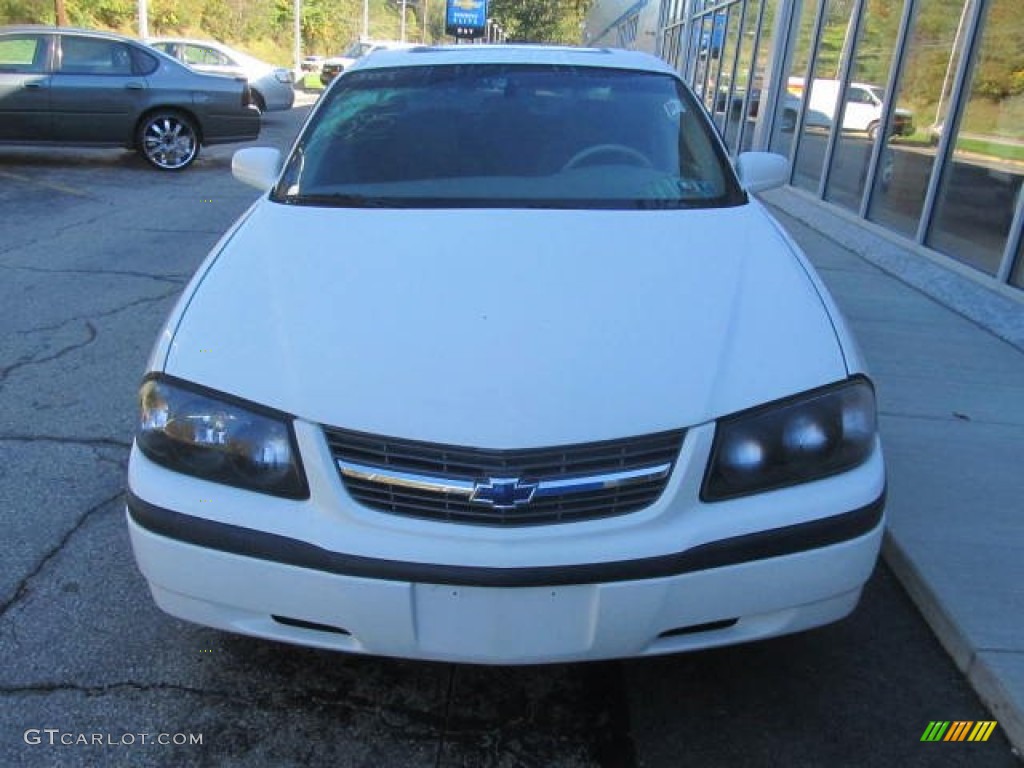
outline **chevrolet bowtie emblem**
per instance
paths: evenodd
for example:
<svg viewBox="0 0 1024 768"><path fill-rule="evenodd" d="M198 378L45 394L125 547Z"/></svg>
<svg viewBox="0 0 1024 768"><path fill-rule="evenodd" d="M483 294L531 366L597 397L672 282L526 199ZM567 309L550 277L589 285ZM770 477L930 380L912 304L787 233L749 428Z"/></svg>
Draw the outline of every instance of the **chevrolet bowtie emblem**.
<svg viewBox="0 0 1024 768"><path fill-rule="evenodd" d="M524 482L518 478L489 478L486 482L476 482L470 501L474 503L486 505L499 510L513 509L530 503L538 486L537 483Z"/></svg>

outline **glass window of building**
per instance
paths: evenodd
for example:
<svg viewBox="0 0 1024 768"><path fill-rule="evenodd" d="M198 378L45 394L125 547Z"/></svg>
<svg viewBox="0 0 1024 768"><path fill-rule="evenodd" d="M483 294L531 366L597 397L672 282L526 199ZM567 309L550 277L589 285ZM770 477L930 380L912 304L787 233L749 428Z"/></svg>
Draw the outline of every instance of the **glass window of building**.
<svg viewBox="0 0 1024 768"><path fill-rule="evenodd" d="M712 71L713 85L709 90L709 97L714 121L724 138L729 110L730 92L735 81L735 61L739 43L744 3L737 2L716 14L716 31L719 37L717 47L711 52L717 59L716 64Z"/></svg>
<svg viewBox="0 0 1024 768"><path fill-rule="evenodd" d="M1024 173L1024 16L1019 0L990 0L982 25L980 42L951 158L943 174L936 210L926 240L926 244L992 275L997 273L1002 260ZM948 121L937 129L945 130Z"/></svg>
<svg viewBox="0 0 1024 768"><path fill-rule="evenodd" d="M913 114L915 130L910 136L891 136L874 182L868 218L910 237L916 235L934 162L938 140L948 113L954 78L966 43L965 32L975 0L917 0L901 72L898 76L896 104Z"/></svg>
<svg viewBox="0 0 1024 768"><path fill-rule="evenodd" d="M1018 243L1013 270L1010 277L1010 283L1016 287L1024 289L1024 237ZM1024 192L1018 191L1018 206L1023 202L1020 198L1024 197Z"/></svg>
<svg viewBox="0 0 1024 768"><path fill-rule="evenodd" d="M802 88L798 86L804 77L810 60L816 19L819 3L808 0L799 4L799 18L795 43L790 42L793 47L789 62L787 82L778 84L780 88L785 88L785 92L781 93L778 101L776 117L772 126L772 133L769 140L770 151L789 157L802 98Z"/></svg>
<svg viewBox="0 0 1024 768"><path fill-rule="evenodd" d="M751 0L741 4L739 16L735 24L737 40L733 59L730 63L733 70L722 107L722 123L723 137L730 153L734 155L738 153L740 134L750 116L751 103L748 98L753 61L756 54L756 29L761 8L761 0Z"/></svg>
<svg viewBox="0 0 1024 768"><path fill-rule="evenodd" d="M842 92L841 69L844 55L852 45L854 14L857 0L826 0L824 22L812 69L810 82L806 82L806 77L791 78L790 84L793 91L799 91L799 98L805 101L801 134L795 157L793 184L814 192L818 191L830 134L837 120Z"/></svg>
<svg viewBox="0 0 1024 768"><path fill-rule="evenodd" d="M913 111L899 106L892 117L888 131L883 131L881 124L884 114L885 91L903 13L903 3L890 0L866 0L850 71L850 81L840 119L841 130L837 136L825 198L852 211L859 211L874 143L885 138L886 142L878 161L878 173L891 178L893 153L888 141L891 136L911 136L915 130Z"/></svg>

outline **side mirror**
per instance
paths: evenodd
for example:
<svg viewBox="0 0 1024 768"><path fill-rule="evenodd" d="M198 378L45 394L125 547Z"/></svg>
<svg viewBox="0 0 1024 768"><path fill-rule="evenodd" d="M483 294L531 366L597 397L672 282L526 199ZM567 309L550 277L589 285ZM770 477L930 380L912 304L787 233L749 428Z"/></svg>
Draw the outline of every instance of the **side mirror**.
<svg viewBox="0 0 1024 768"><path fill-rule="evenodd" d="M739 155L736 162L736 168L741 183L748 192L753 193L764 191L784 185L789 179L789 161L781 155L767 152L744 152Z"/></svg>
<svg viewBox="0 0 1024 768"><path fill-rule="evenodd" d="M232 174L237 180L263 191L269 190L276 182L282 168L282 158L281 153L278 149L265 147L252 147L242 149L235 152L232 158Z"/></svg>

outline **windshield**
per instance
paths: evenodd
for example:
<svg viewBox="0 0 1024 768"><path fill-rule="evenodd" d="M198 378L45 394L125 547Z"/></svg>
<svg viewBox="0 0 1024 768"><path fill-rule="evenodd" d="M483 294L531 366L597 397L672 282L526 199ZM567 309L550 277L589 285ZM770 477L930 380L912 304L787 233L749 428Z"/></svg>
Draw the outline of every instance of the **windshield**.
<svg viewBox="0 0 1024 768"><path fill-rule="evenodd" d="M489 64L473 64L370 69L348 73L330 90L300 138L271 197L278 202L313 205L401 207L669 208L738 205L746 200L699 107L674 77L664 74L586 67Z"/></svg>
<svg viewBox="0 0 1024 768"><path fill-rule="evenodd" d="M342 57L351 58L359 58L369 51L373 46L371 44L360 41L355 41L343 52Z"/></svg>

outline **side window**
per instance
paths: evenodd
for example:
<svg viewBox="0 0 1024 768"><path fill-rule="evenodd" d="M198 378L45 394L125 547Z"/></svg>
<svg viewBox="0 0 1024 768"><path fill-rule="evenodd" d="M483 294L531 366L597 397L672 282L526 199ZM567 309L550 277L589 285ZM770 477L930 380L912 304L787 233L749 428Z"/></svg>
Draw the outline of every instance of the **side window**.
<svg viewBox="0 0 1024 768"><path fill-rule="evenodd" d="M190 65L201 65L230 66L231 62L221 53L213 49L201 46L193 45L188 45L183 47L183 60Z"/></svg>
<svg viewBox="0 0 1024 768"><path fill-rule="evenodd" d="M140 75L148 75L153 73L159 67L159 62L157 58L133 46L130 50L134 73Z"/></svg>
<svg viewBox="0 0 1024 768"><path fill-rule="evenodd" d="M847 99L848 103L868 104L872 104L874 103L869 93L862 88L850 86Z"/></svg>
<svg viewBox="0 0 1024 768"><path fill-rule="evenodd" d="M0 72L9 73L40 73L45 71L46 61L47 37L40 35L24 34L7 36L0 38Z"/></svg>
<svg viewBox="0 0 1024 768"><path fill-rule="evenodd" d="M61 54L59 72L66 74L123 75L132 75L132 60L127 46L116 41L70 36L61 36Z"/></svg>

